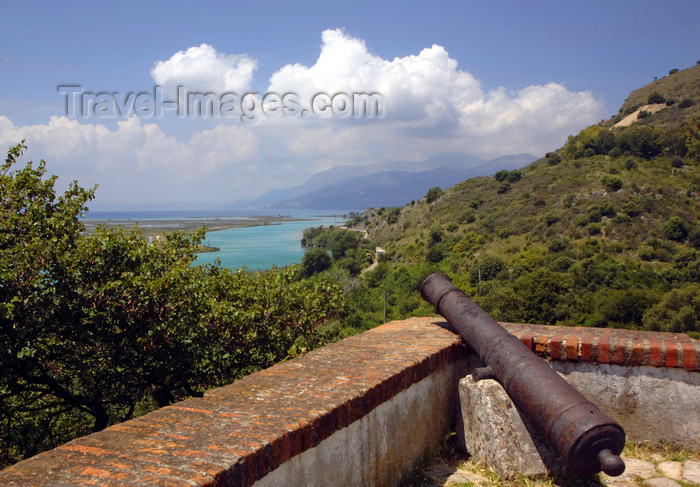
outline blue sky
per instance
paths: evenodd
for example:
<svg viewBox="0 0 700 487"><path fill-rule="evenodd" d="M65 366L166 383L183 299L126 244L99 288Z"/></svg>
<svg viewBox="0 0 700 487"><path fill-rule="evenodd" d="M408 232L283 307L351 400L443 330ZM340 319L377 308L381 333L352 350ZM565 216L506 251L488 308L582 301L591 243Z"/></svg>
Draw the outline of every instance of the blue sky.
<svg viewBox="0 0 700 487"><path fill-rule="evenodd" d="M31 158L44 158L62 181L77 179L83 185L101 184L94 206L180 201L221 203L255 197L270 189L300 184L315 172L338 165L424 159L444 151L462 151L486 158L525 151L538 156L563 144L567 135L616 112L629 92L676 68L685 69L700 60L700 4L697 0L651 1L495 1L375 2L131 2L3 2L0 6L3 28L0 32L0 141L7 147L26 137ZM165 93L174 94L177 86L214 93L295 93L301 109L308 107L313 94L371 92L382 95L383 117L301 116L256 117L253 124L235 117L179 117L170 112L161 117L65 114L65 96L57 91L57 85L79 85L84 91L116 93L123 97L162 86Z"/></svg>

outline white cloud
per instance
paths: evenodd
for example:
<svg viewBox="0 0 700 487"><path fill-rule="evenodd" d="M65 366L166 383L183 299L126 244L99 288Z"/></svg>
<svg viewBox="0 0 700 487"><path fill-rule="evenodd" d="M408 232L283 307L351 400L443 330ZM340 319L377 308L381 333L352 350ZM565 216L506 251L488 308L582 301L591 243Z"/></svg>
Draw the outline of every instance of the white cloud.
<svg viewBox="0 0 700 487"><path fill-rule="evenodd" d="M384 117L369 119L344 118L262 117L254 123L243 123L236 117L217 120L141 119L134 116L111 125L74 120L56 115L46 123L18 126L0 114L0 142L7 147L27 138L30 158L45 158L49 163L49 171L69 180L76 178L83 184L101 183L99 194L106 194L109 201L148 200L223 201L256 196L274 187L283 188L299 184L317 171L340 165L402 160L422 160L442 152L459 151L487 158L527 151L537 156L562 145L568 135L602 118L604 105L589 92L571 92L563 85L551 82L511 91L501 88L486 90L474 76L460 67L443 46L434 45L409 56L385 59L370 52L364 41L339 30L325 30L317 60L310 66L288 63L270 77L268 91L280 94L294 92L303 104L317 93L380 92L384 101ZM151 74L156 83L167 88L182 84L189 90L244 93L249 90L258 61L244 54L223 54L206 44L175 53L169 60L156 62Z"/></svg>
<svg viewBox="0 0 700 487"><path fill-rule="evenodd" d="M203 42L200 46L191 47L184 51L179 51L173 55L166 61L157 61L151 72L152 79L159 85L170 89L181 84L189 91L195 91L199 90L219 94L230 92L241 94L249 90L257 64L256 60L244 54L235 54L227 55L217 52L215 48Z"/></svg>
<svg viewBox="0 0 700 487"><path fill-rule="evenodd" d="M25 139L29 148L25 160L44 158L48 163L48 173L60 175L60 187L75 178L84 186L100 183L98 196L106 192L109 199L150 199L153 188L171 184L171 188L159 188L163 193L161 197L172 200L179 197L177 188L181 185L186 186L194 180L202 180L221 170L237 169L256 154L259 140L249 127L219 125L209 129L197 131L183 138L168 135L156 124L141 125L140 120L135 116L117 123L116 129L112 130L101 124L83 124L65 117L52 117L47 124L16 126L6 117L0 115L0 144L9 147ZM194 195L195 199L205 199L213 195ZM115 180L123 187L115 187Z"/></svg>
<svg viewBox="0 0 700 487"><path fill-rule="evenodd" d="M269 90L277 93L296 92L302 101L309 100L318 92L332 93L377 92L383 96L385 118L363 121L368 135L374 134L379 126L390 127L393 135L405 135L395 142L402 144L408 154L433 145L435 141L445 142L455 150L461 150L483 156L498 156L512 151L542 153L555 147L569 134L599 119L603 112L604 104L589 92L573 92L556 83L528 87L511 94L501 87L485 93L479 81L468 72L459 69L457 61L451 58L444 47L436 45L422 50L419 54L387 60L371 53L363 41L337 29L323 31L321 52L314 65L309 67L298 64L286 65L271 76ZM299 151L300 140L296 137L288 143L291 150ZM316 146L322 149L326 144L319 140ZM335 119L339 123L347 123L347 119Z"/></svg>
<svg viewBox="0 0 700 487"><path fill-rule="evenodd" d="M161 168L173 171L184 177L202 176L208 174L222 166L247 160L255 154L257 147L257 139L250 129L245 127L219 125L212 129L194 132L187 142L179 140L175 137L166 135L156 124L148 124L142 127L146 137L145 143L135 150L139 165L142 170L153 168Z"/></svg>

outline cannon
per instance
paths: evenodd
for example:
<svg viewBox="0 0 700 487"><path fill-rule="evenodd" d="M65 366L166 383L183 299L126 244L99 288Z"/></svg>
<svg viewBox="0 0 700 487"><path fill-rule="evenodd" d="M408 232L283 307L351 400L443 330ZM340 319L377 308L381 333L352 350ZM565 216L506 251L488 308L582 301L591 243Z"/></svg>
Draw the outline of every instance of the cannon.
<svg viewBox="0 0 700 487"><path fill-rule="evenodd" d="M552 369L548 364L538 357L517 338L506 330L455 286L446 275L438 273L426 277L421 286L421 296L435 307L436 311L442 315L474 351L485 366L474 370L473 377L475 381L491 377L499 382L516 406L543 438L545 442L553 448L572 471L580 475L591 475L601 471L612 476L622 475L626 466L619 456L625 444L625 433L621 426L598 409Z"/></svg>

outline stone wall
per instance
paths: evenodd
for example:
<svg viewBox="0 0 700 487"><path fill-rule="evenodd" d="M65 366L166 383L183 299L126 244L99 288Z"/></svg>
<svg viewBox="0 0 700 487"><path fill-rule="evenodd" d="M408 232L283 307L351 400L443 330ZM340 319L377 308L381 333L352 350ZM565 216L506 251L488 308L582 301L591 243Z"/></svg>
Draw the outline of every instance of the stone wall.
<svg viewBox="0 0 700 487"><path fill-rule="evenodd" d="M328 479L342 479L343 485L393 485L428 449L436 447L459 415L455 413L458 380L475 364L475 358L441 319L415 318L388 324L328 346L208 392L204 397L189 399L40 454L0 472L0 485L255 485L328 485ZM655 370L660 380L690 388L681 393L697 403L700 343L683 335L609 330L505 324L524 344L568 374L596 378L582 387L585 395L608 374L624 379L638 376L637 370ZM639 386L632 412L644 407L662 409L669 398L655 396L656 382ZM614 379L602 390L625 390L630 381ZM700 421L692 409L685 423ZM597 393L590 398L602 408Z"/></svg>

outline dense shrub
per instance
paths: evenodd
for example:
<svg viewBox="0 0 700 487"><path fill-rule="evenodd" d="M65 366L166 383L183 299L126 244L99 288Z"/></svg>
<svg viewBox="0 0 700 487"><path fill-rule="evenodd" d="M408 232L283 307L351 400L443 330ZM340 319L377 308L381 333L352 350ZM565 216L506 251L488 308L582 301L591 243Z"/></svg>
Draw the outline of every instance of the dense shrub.
<svg viewBox="0 0 700 487"><path fill-rule="evenodd" d="M550 153L547 158L547 160L548 164L552 166L557 165L562 161L562 159L560 155L556 153Z"/></svg>
<svg viewBox="0 0 700 487"><path fill-rule="evenodd" d="M700 284L690 283L671 291L657 304L653 306L644 313L643 320L644 328L648 330L675 332L700 332Z"/></svg>
<svg viewBox="0 0 700 487"><path fill-rule="evenodd" d="M652 92L649 96L647 102L649 104L659 104L667 102L663 95L657 92Z"/></svg>
<svg viewBox="0 0 700 487"><path fill-rule="evenodd" d="M513 170L508 173L506 180L511 183L514 183L518 181L522 178L522 172L518 170Z"/></svg>
<svg viewBox="0 0 700 487"><path fill-rule="evenodd" d="M500 170L494 174L495 178L495 179L500 182L505 181L508 176L508 170Z"/></svg>
<svg viewBox="0 0 700 487"><path fill-rule="evenodd" d="M472 268L470 272L471 280L472 284L476 284L479 282L494 279L505 269L505 262L500 257L492 255L486 255L478 261L476 263Z"/></svg>
<svg viewBox="0 0 700 487"><path fill-rule="evenodd" d="M689 227L687 223L681 218L677 216L672 216L667 222L664 226L664 234L668 239L680 242L683 242L687 239L689 231Z"/></svg>
<svg viewBox="0 0 700 487"><path fill-rule="evenodd" d="M503 181L498 188L497 191L498 194L504 194L510 191L512 187L510 183L507 181Z"/></svg>
<svg viewBox="0 0 700 487"><path fill-rule="evenodd" d="M619 191L623 186L623 182L621 178L611 176L607 176L603 178L602 182L605 187L608 191Z"/></svg>
<svg viewBox="0 0 700 487"><path fill-rule="evenodd" d="M436 186L429 189L426 195L426 199L427 203L431 204L432 203L441 197L444 193L444 192L441 188Z"/></svg>

